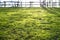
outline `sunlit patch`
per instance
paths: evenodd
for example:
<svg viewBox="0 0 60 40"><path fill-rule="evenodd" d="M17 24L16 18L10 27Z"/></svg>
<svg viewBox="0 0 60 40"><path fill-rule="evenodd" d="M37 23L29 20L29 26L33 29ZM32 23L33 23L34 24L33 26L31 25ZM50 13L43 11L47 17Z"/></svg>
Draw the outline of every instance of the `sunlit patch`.
<svg viewBox="0 0 60 40"><path fill-rule="evenodd" d="M8 12L7 15L17 14L16 13L18 12Z"/></svg>

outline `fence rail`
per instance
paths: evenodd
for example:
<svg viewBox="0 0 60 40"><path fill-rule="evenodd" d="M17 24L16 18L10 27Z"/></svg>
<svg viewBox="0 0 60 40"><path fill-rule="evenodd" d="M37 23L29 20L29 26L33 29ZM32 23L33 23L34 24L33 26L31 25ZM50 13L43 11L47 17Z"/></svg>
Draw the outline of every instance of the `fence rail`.
<svg viewBox="0 0 60 40"><path fill-rule="evenodd" d="M29 2L25 2L13 1L3 1L5 2L0 2L0 7L39 7L43 6L46 7L60 7L60 2L31 2L33 1Z"/></svg>

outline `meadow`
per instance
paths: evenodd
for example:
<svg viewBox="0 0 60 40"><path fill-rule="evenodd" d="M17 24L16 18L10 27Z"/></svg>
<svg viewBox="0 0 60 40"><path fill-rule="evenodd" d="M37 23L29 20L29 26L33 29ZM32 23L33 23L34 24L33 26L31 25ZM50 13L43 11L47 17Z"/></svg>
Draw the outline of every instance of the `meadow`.
<svg viewBox="0 0 60 40"><path fill-rule="evenodd" d="M0 40L60 40L60 8L46 8L42 7L44 8L0 8Z"/></svg>

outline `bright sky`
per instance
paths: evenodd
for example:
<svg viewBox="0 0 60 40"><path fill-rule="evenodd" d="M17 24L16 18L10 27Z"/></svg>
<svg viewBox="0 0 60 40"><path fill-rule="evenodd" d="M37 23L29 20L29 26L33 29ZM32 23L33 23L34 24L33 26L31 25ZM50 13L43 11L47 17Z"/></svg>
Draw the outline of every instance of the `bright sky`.
<svg viewBox="0 0 60 40"><path fill-rule="evenodd" d="M28 1L35 1L36 2L36 1L39 2L39 0L19 0L19 1L28 2ZM18 0L0 0L0 1L18 1ZM58 0L53 0L53 1L58 1ZM43 0L40 1L43 1ZM49 1L49 0L48 0ZM51 1L51 0L50 1Z"/></svg>
<svg viewBox="0 0 60 40"><path fill-rule="evenodd" d="M21 1L28 1L26 2L31 1L40 1L38 0L18 0ZM0 0L3 1L19 1L17 0Z"/></svg>

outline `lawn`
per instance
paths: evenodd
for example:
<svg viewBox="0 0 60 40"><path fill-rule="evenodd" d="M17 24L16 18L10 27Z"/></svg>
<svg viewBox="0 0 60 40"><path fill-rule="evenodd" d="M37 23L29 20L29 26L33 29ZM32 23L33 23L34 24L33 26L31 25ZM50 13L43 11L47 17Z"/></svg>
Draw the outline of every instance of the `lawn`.
<svg viewBox="0 0 60 40"><path fill-rule="evenodd" d="M0 40L60 40L60 8L0 8Z"/></svg>

